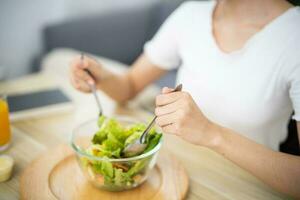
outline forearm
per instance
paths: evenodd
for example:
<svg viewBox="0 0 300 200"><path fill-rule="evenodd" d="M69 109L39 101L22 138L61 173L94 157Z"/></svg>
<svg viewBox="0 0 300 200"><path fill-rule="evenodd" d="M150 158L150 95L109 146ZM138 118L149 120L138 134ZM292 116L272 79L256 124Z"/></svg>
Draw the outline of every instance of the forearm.
<svg viewBox="0 0 300 200"><path fill-rule="evenodd" d="M215 126L212 130L218 137L209 147L248 171L260 179L274 188L280 191L291 195L295 197L300 198L300 157L273 151L233 131L219 126Z"/></svg>
<svg viewBox="0 0 300 200"><path fill-rule="evenodd" d="M111 72L108 72L108 78L106 78L102 81L100 83L98 87L98 89L102 90L104 92L109 96L116 101L120 103L123 103L127 101L135 96L135 92L133 87L130 81L129 77L127 73L126 74L118 75Z"/></svg>
<svg viewBox="0 0 300 200"><path fill-rule="evenodd" d="M156 122L162 129L165 133L174 134L193 144L207 147L224 156L238 165L251 173L266 183L278 190L300 199L300 157L290 155L273 151L229 129L220 126L210 121L202 112L190 94L186 92L174 92L169 88L164 88L161 94L156 97L156 106L155 113L157 117ZM298 134L300 129L300 124L298 121Z"/></svg>
<svg viewBox="0 0 300 200"><path fill-rule="evenodd" d="M131 99L148 85L166 73L166 70L164 70L160 67L153 64L151 62L145 55L141 55L125 74L119 75L114 74L110 72L104 72L106 78L102 81L100 81L98 88L104 91L104 92L115 100L122 103L127 101Z"/></svg>

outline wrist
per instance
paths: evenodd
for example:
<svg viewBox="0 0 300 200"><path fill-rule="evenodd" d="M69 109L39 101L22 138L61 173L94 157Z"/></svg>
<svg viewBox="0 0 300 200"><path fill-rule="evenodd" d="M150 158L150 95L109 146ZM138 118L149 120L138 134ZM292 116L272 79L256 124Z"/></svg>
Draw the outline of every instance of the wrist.
<svg viewBox="0 0 300 200"><path fill-rule="evenodd" d="M215 151L217 151L221 148L224 143L225 139L225 129L219 125L216 124L212 122L210 122L208 126L207 133L210 136L206 146L207 147Z"/></svg>

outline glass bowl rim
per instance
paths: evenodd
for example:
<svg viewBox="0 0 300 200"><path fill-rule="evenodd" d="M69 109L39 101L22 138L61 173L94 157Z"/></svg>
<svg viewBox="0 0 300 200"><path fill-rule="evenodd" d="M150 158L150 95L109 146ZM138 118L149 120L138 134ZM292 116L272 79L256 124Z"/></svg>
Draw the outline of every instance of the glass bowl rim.
<svg viewBox="0 0 300 200"><path fill-rule="evenodd" d="M97 119L95 118L91 119L90 119L81 123L72 130L71 142L71 146L74 151L78 154L82 156L86 157L90 159L100 161L119 162L133 161L145 158L151 155L156 153L160 148L162 144L163 137L161 137L159 143L150 151L140 155L132 157L126 158L111 158L95 156L89 154L85 152L79 147L74 143L74 139L75 131L76 129L93 121L95 121L96 123ZM130 121L134 121L134 118L130 117L117 115L118 116L111 116L113 117L122 120L126 121L126 120Z"/></svg>

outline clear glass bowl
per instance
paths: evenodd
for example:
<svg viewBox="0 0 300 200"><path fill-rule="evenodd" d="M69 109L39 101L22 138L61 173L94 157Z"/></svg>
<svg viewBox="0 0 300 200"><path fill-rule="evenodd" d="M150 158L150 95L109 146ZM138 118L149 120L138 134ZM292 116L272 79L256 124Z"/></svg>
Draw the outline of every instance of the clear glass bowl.
<svg viewBox="0 0 300 200"><path fill-rule="evenodd" d="M84 175L92 184L98 188L110 191L121 191L131 189L136 187L143 183L147 178L152 168L154 167L158 153L162 142L162 138L154 149L144 154L137 156L128 158L114 159L92 156L84 151L92 144L91 141L98 128L97 123L97 119L93 119L81 124L73 130L71 145L76 153L77 160ZM140 122L131 118L117 116L119 117L115 117L122 125L127 126Z"/></svg>

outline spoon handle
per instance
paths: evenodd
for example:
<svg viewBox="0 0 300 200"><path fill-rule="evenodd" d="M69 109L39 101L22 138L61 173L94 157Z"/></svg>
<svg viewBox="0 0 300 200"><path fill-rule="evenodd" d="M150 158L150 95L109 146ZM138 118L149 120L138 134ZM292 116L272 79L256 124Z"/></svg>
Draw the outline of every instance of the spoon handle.
<svg viewBox="0 0 300 200"><path fill-rule="evenodd" d="M155 116L147 127L143 133L140 138L140 143L143 144L144 144L146 137L149 131L153 126L155 123L155 119L156 121L157 116ZM174 92L181 91L182 89L182 84L178 84L180 85L177 85L175 89L171 92Z"/></svg>
<svg viewBox="0 0 300 200"><path fill-rule="evenodd" d="M103 112L102 106L101 106L99 98L97 94L97 90L95 84L88 84L95 98L97 106L98 106L99 112L99 116L102 116ZM94 79L95 82L95 79L91 72L87 69L83 69ZM84 55L82 52L81 54L81 59L82 63L84 59Z"/></svg>

